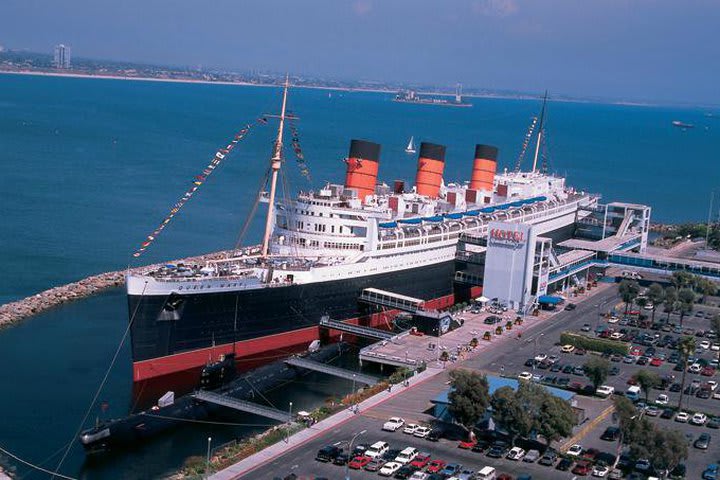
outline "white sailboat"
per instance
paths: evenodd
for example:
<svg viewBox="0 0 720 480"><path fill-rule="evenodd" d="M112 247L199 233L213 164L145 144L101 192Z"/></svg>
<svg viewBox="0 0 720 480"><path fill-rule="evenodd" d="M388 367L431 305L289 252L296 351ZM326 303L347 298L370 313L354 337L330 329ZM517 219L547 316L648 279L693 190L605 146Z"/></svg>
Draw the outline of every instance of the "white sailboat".
<svg viewBox="0 0 720 480"><path fill-rule="evenodd" d="M414 144L414 138L412 135L407 146L405 150L406 153L412 154L416 153L416 150Z"/></svg>

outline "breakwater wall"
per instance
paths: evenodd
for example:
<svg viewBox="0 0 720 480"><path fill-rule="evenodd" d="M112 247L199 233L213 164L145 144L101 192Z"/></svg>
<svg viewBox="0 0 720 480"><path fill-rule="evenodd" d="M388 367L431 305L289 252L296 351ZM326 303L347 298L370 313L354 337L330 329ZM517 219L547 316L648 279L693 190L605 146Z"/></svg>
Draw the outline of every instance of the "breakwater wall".
<svg viewBox="0 0 720 480"><path fill-rule="evenodd" d="M233 251L221 251L173 261L104 273L87 277L79 281L52 288L31 296L9 303L0 306L0 328L9 326L31 316L38 314L60 305L84 298L111 288L123 286L125 282L125 275L129 273L138 274L149 269L156 268L166 263L203 264L207 261L228 257Z"/></svg>

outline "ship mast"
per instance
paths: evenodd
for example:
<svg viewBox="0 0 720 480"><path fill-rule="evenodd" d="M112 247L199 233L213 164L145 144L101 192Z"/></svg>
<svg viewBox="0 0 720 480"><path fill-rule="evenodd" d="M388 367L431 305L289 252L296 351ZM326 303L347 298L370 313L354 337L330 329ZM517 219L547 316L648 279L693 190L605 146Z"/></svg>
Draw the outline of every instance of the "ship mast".
<svg viewBox="0 0 720 480"><path fill-rule="evenodd" d="M533 162L532 173L536 172L537 165L543 133L544 121L545 111L547 99L547 89L544 96L543 103L540 116L537 141Z"/></svg>
<svg viewBox="0 0 720 480"><path fill-rule="evenodd" d="M278 118L280 118L277 136L274 146L274 151L271 160L271 181L269 197L269 202L264 233L261 254L265 259L268 255L270 237L272 232L274 208L278 176L282 161L283 134L287 100L287 96L289 84L289 77L287 74L284 86L281 112Z"/></svg>

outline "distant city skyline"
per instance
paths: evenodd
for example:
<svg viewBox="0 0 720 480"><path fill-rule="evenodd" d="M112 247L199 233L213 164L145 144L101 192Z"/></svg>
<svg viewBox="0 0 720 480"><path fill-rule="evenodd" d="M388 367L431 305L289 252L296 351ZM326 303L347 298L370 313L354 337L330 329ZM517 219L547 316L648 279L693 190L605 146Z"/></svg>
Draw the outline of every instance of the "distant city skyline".
<svg viewBox="0 0 720 480"><path fill-rule="evenodd" d="M72 45L75 57L241 71L273 71L332 78L446 85L461 83L469 87L534 92L548 91L562 95L603 97L643 101L663 101L720 104L716 79L720 69L720 43L713 37L720 22L720 2L709 0L678 2L670 0L459 0L451 4L429 0L371 0L290 2L278 0L236 2L220 0L200 6L188 0L177 0L172 7L135 0L120 2L72 0L62 5L46 0L6 0L0 20L1 44L8 48L52 53L54 44Z"/></svg>

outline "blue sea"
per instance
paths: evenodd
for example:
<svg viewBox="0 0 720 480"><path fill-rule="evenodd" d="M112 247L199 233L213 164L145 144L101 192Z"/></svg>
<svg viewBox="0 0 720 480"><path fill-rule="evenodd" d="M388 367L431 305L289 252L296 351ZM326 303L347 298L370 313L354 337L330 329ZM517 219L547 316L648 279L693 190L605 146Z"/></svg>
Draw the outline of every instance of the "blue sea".
<svg viewBox="0 0 720 480"><path fill-rule="evenodd" d="M245 125L279 109L280 97L278 88L0 75L0 304L90 275L139 264L131 255L148 234L154 230L212 158ZM675 222L706 219L711 190L720 188L717 147L720 143L720 120L702 108L555 102L550 104L547 125L549 170L564 175L575 188L602 194L605 199L651 204L656 221ZM409 137L447 145L445 181L468 179L476 142L500 147L499 167L513 169L531 117L539 111L539 101L504 99L472 99L473 108L452 108L392 103L392 94L292 89L289 101L312 180L303 177L290 150L284 168L289 193L320 186L327 181L342 182L349 139L360 138L382 143L380 176L389 183L398 178L413 183L416 158L403 153ZM54 468L75 432L121 338L128 318L123 293L118 290L49 311L0 333L0 412L0 446L47 468ZM234 246L269 159L274 133L274 123L254 128L181 210L140 261L150 263ZM153 478L177 469L188 456L203 454L209 434L219 443L241 435L249 428L195 425L180 433L99 462L88 462L78 445L74 445L61 472L83 478ZM90 421L101 415L122 416L131 408L131 373L129 348L125 345L101 396L111 404L108 413L94 409ZM314 377L294 390L295 404L309 406L337 392L337 383ZM258 240L261 223L256 220L244 243ZM670 125L673 119L696 125L685 132ZM22 478L45 478L20 466Z"/></svg>

